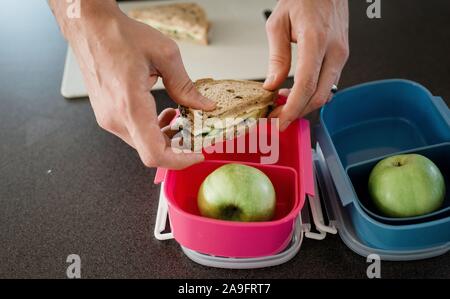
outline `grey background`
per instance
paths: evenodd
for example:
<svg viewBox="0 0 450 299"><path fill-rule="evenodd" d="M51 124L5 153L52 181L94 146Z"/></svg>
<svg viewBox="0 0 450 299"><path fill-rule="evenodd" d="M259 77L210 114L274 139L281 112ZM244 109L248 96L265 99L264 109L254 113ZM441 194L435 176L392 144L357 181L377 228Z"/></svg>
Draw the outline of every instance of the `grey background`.
<svg viewBox="0 0 450 299"><path fill-rule="evenodd" d="M299 254L291 261L281 266L266 269L230 271L203 267L188 260L174 241L158 242L152 235L156 212L159 187L152 184L154 170L144 168L135 152L117 138L101 130L97 125L87 99L65 100L59 93L66 47L45 1L27 0L20 1L2 0L0 12L0 278L65 278L66 258L71 253L80 254L82 261L82 277L87 278L364 278L367 265L365 259L351 252L340 240L338 236L329 236L323 241L306 240ZM427 1L413 0L382 1L382 20L370 20L365 16L366 2L351 0L351 22L350 27L351 57L341 78L340 88L367 81L388 78L405 78L417 81L428 87L434 93L450 101L450 2L442 0ZM397 263L382 262L382 276L386 278L409 277L450 278L450 254L423 261ZM174 105L164 92L155 92L159 110ZM318 115L314 113L308 117L315 123Z"/></svg>

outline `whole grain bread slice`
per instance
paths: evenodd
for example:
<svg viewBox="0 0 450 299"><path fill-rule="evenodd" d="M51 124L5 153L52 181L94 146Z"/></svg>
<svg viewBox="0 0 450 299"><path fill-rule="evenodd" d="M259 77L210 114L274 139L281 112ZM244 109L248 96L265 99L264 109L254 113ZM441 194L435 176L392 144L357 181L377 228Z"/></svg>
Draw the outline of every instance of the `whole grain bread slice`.
<svg viewBox="0 0 450 299"><path fill-rule="evenodd" d="M259 82L244 80L216 80L208 78L197 80L194 84L198 91L204 96L216 102L217 105L215 110L201 112L196 110L184 108L181 111L184 116L189 118L193 116L193 113L201 113L204 119L212 117L224 118L231 117L241 114L247 110L252 109L263 108L272 105L278 93L274 91L269 91L263 88L263 84Z"/></svg>

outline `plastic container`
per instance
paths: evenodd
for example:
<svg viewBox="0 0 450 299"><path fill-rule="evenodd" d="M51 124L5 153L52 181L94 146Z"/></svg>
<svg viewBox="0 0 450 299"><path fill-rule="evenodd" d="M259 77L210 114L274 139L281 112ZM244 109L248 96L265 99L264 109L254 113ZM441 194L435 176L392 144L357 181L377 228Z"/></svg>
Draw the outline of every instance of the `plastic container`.
<svg viewBox="0 0 450 299"><path fill-rule="evenodd" d="M446 143L403 152L401 154L407 154L411 153L420 154L428 158L435 163L443 175L446 186L446 192L443 205L437 210L424 215L412 217L398 218L382 216L373 203L369 195L367 182L371 171L378 162L387 157L382 157L348 167L347 171L358 200L365 212L373 218L383 223L396 225L420 223L431 221L450 216L450 143Z"/></svg>
<svg viewBox="0 0 450 299"><path fill-rule="evenodd" d="M432 146L450 141L450 113L442 99L433 96L422 86L414 82L403 80L384 80L356 86L339 92L331 103L327 104L321 111L321 121L316 133L328 169L342 205L348 213L357 236L365 244L371 247L388 250L417 250L440 245L450 241L450 218L446 217L420 223L398 225L386 224L369 215L363 208L356 193L351 180L346 171L361 164L406 151L415 151L427 146Z"/></svg>
<svg viewBox="0 0 450 299"><path fill-rule="evenodd" d="M219 257L200 253L184 247L181 247L184 253L193 261L205 266L232 269L250 269L270 267L282 264L293 258L299 251L303 240L304 234L301 217L299 216L296 221L294 231L291 242L287 246L286 248L277 254L260 257L250 258L241 258Z"/></svg>
<svg viewBox="0 0 450 299"><path fill-rule="evenodd" d="M286 247L291 240L295 220L299 213L294 209L298 204L297 174L293 169L279 166L262 165L253 163L243 163L247 165L252 166L264 172L269 178L274 186L276 195L276 207L274 220L265 222L242 222L218 220L200 216L197 205L197 195L201 184L208 175L219 167L229 163L225 161L207 161L181 171L169 171L166 177L164 190L168 200L169 208L169 214L175 239L183 246L196 251L217 256L236 257L251 257L271 255L278 253Z"/></svg>
<svg viewBox="0 0 450 299"><path fill-rule="evenodd" d="M175 237L187 256L198 263L209 266L228 268L256 268L277 265L287 261L299 251L303 237L320 240L328 233L334 234L338 231L342 240L351 250L365 257L371 254L378 254L382 260L402 261L424 259L450 252L450 215L448 215L449 175L448 145L450 141L450 111L442 99L433 96L419 84L404 80L384 80L360 85L341 91L322 109L320 125L316 129L317 144L313 156L311 152L308 121L302 120L295 123L279 136L280 150L280 159L272 165L261 166L260 162L265 153L260 150L253 152L247 147L244 154L206 153L207 161L199 165L199 172L208 172L221 163L237 162L252 163L281 178L287 175L275 174L279 169L290 170L297 174L298 200L289 214L280 213L275 221L263 223L247 223L241 228L233 230L235 224L225 221L218 221L223 227L218 228L208 219L198 216L198 212L185 194L174 195L183 183L176 182L169 187L169 182L180 173L158 169L155 183L163 182L155 229L155 237L159 240L166 240ZM446 178L447 189L445 205L440 210L421 217L399 220L378 215L368 203L363 190L367 183L364 178L375 163L386 156L411 152L417 152L429 157L437 164ZM261 226L260 237L266 241L247 242L253 233L250 226ZM258 136L265 135L269 139L277 137L271 136L270 129L258 127ZM192 180L193 169L185 173L183 181ZM290 230L275 226L283 221L289 223ZM166 228L167 212L170 216L171 231ZM310 166L314 156L315 174ZM303 208L307 196L309 207ZM262 249L263 243L273 244ZM227 143L236 142L245 135ZM292 175L287 174L288 180L292 180ZM285 182L276 182L283 187ZM245 245L238 249L239 242Z"/></svg>
<svg viewBox="0 0 450 299"><path fill-rule="evenodd" d="M271 142L277 138L281 155L272 165L261 165L261 158L268 155L263 147L258 147L254 150L250 149L248 139L252 134L241 135L233 140L225 141L225 146L232 144L237 145L242 139L246 140L246 148L243 152L227 153L214 152L210 153L205 152L206 161L181 171L163 170L158 170L155 182L164 181L164 192L167 199L169 215L173 236L182 247L201 253L215 256L239 258L251 258L269 256L279 253L287 247L292 238L295 221L304 205L306 194L314 194L314 178L312 172L312 161L309 123L304 120L299 120L279 136L272 134L271 126L258 125L253 128L258 131L258 138L264 137ZM268 175L274 185L277 195L277 204L275 220L264 222L253 222L249 223L217 220L200 216L197 207L197 193L201 184L208 174L222 165L235 162L250 165L260 169Z"/></svg>
<svg viewBox="0 0 450 299"><path fill-rule="evenodd" d="M321 109L321 118L320 123L331 142L336 156L343 168L353 164L411 149L442 143L450 140L449 110L441 98L432 96L429 91L419 84L405 80L384 80L358 85L344 90L335 95L334 100Z"/></svg>
<svg viewBox="0 0 450 299"><path fill-rule="evenodd" d="M346 246L353 251L365 258L372 254L377 254L382 260L397 261L421 260L445 254L450 251L450 241L437 245L433 245L422 248L415 248L398 250L377 248L368 244L360 238L356 231L351 215L350 210L342 205L335 185L331 177L330 172L325 160L323 153L319 144L316 144L316 152L314 160L316 177L324 200L325 209L329 218L329 222L337 228L340 237Z"/></svg>

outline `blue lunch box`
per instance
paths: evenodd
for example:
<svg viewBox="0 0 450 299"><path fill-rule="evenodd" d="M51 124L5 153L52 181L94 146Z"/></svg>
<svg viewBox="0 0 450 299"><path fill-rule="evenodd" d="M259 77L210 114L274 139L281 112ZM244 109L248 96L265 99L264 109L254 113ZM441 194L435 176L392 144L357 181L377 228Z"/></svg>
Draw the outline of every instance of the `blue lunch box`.
<svg viewBox="0 0 450 299"><path fill-rule="evenodd" d="M335 220L341 237L350 248L361 254L379 253L392 260L413 259L425 258L447 252L450 248L450 190L449 186L450 174L450 110L442 99L434 96L424 87L414 82L396 79L361 84L338 92L332 101L322 108L320 123L315 129L318 143L316 150L319 157L315 166L321 186L327 194L323 196L326 200L325 204L330 218ZM447 189L445 203L441 209L428 215L406 219L387 218L377 214L367 197L367 178L373 166L382 158L402 153L419 153L428 157L438 165L445 177Z"/></svg>

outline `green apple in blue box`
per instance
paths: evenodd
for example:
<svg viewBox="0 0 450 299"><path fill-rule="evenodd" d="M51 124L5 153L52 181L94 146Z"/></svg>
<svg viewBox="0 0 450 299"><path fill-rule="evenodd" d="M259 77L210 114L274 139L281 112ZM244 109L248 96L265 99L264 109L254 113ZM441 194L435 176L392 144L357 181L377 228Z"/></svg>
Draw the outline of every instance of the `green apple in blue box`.
<svg viewBox="0 0 450 299"><path fill-rule="evenodd" d="M442 206L445 195L445 182L442 174L436 165L429 159L421 155L415 154L404 154L386 158L377 163L370 174L368 186L370 195L375 205L384 216L403 218L423 215L434 211L438 209Z"/></svg>
<svg viewBox="0 0 450 299"><path fill-rule="evenodd" d="M269 178L260 170L256 168L241 164L231 163L220 167L207 176L200 188L198 194L198 207L201 214L206 217L234 221L268 221L272 219L275 213L276 197L273 185Z"/></svg>

